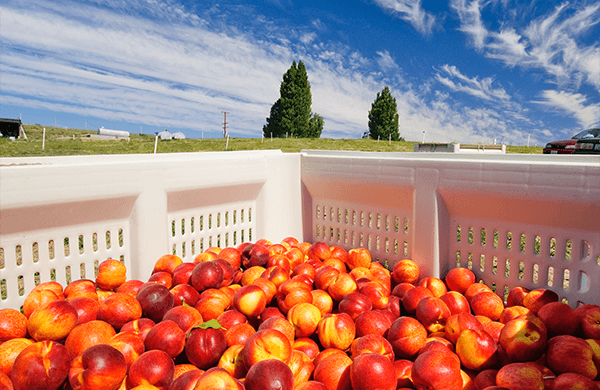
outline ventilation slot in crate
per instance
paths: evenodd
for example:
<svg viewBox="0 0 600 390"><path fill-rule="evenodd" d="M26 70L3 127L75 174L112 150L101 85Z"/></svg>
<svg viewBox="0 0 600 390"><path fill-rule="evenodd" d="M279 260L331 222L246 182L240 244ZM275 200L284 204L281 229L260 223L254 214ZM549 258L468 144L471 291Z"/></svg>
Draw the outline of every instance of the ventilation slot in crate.
<svg viewBox="0 0 600 390"><path fill-rule="evenodd" d="M373 259L377 260L391 269L396 262L409 256L410 250L410 221L408 217L408 213L404 214L398 210L389 210L378 208L372 208L361 205L336 204L326 201L316 202L314 208L314 221L313 240L325 242L332 246L339 246L345 249L361 247L369 250Z"/></svg>
<svg viewBox="0 0 600 390"><path fill-rule="evenodd" d="M239 202L241 203L227 205L216 208L205 208L180 211L169 214L170 227L169 246L173 254L178 256L186 261L193 261L195 257L211 247L235 247L245 242L256 241L256 221L252 214L255 209L254 202Z"/></svg>
<svg viewBox="0 0 600 390"><path fill-rule="evenodd" d="M0 279L0 301L6 301L10 298L11 302L18 301L22 304L28 291L43 282L56 281L65 286L73 281L81 279L95 280L100 262L110 258L117 259L129 266L130 260L128 221L119 221L110 223L98 224L94 226L71 226L67 229L57 228L45 231L31 231L24 235L18 234L3 236L0 251L0 270L3 275Z"/></svg>
<svg viewBox="0 0 600 390"><path fill-rule="evenodd" d="M557 291L561 300L574 306L581 302L592 301L588 298L591 280L597 280L600 276L600 257L598 251L600 240L597 235L592 232L572 231L547 227L512 224L503 225L496 222L475 221L471 220L454 220L450 236L449 251L455 257L454 266L467 267L475 272L479 280L489 285L505 299L511 288L521 286L531 289L549 288Z"/></svg>

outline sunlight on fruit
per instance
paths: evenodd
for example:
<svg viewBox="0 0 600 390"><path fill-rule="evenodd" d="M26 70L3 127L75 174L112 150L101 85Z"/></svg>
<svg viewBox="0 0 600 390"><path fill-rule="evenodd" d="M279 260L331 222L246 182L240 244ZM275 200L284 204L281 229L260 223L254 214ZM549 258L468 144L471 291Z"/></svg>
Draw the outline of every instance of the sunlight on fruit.
<svg viewBox="0 0 600 390"><path fill-rule="evenodd" d="M234 246L239 237L225 233L189 245L181 244L178 250L191 252L195 260L189 264L177 256L167 257L146 273L147 280L123 279L125 256L94 262L93 277L85 285L80 279L86 279L85 263L78 263L79 273L70 265L51 268L49 276L34 272L35 288L26 296L27 314L27 328L37 335L59 334L44 327L41 320L73 329L65 339L51 341L97 352L93 357L114 370L115 383L122 381L130 365L131 382L150 380L144 368L136 367L137 360L161 372L163 363L198 373L180 377L190 381L228 380L233 385L247 379L252 365L272 359L283 361L292 381L332 383L341 380L343 367L363 371L353 374L369 376L376 371L374 354L386 354L387 364L410 365L412 374L397 370L398 380L409 388L438 377L462 387L464 370L469 366L474 378L485 369L508 370L522 362L537 362L522 373L554 378L544 359L562 359L574 370L594 364L591 349L580 355L577 349L554 349L545 357L547 343L560 335L585 342L578 347L588 346L587 339L600 339L600 306L586 305L578 311L569 308L553 317L549 303L568 302L549 290L511 289L492 280L486 289L473 273L504 267L505 276L524 280L526 262L476 253L475 246L500 246L498 230L457 226L456 239L461 242L464 230L472 251L456 251L456 267L443 279L427 277L416 263L407 258L407 241L345 235L325 225L319 233L340 242L361 242L368 248L396 256L404 250L404 261L394 261L378 256L371 259L369 251L349 251L320 242L299 244L294 238L279 243L247 241ZM318 208L321 219L357 219L357 223L371 224L373 228L407 233L409 220L327 207ZM245 212L224 213L170 221L172 235L183 235L199 221L199 228L225 226L252 215L250 209ZM540 279L549 287L569 288L570 272L532 263L533 283ZM94 348L84 343L97 337L101 323L122 340L109 344L119 348ZM0 309L0 346L18 332L15 320ZM123 247L126 233L119 227L116 240L107 229L102 235L108 250L112 243ZM69 315L50 312L50 306L76 313L80 323L61 324ZM76 234L78 254L86 253L85 236ZM65 257L73 256L70 239L62 239ZM527 252L527 237L519 233L519 252ZM166 388L182 380L165 374ZM7 282L0 279L0 295L6 300ZM83 336L74 330L85 323L91 329ZM19 294L24 294L25 282L22 276L17 278ZM98 251L98 234L91 235L92 251ZM534 237L532 252L539 252L541 238ZM78 360L69 356L70 365L61 368L74 370ZM5 267L5 251L0 247L0 269ZM437 359L435 365L427 365L420 355ZM9 377L19 385L27 381L17 374ZM16 247L17 261L23 263L23 248ZM369 380L376 387L384 376L371 376ZM210 337L210 344L198 344L197 337ZM566 241L564 254L566 260L573 245ZM31 252L39 260L38 243L33 244ZM507 233L506 249L512 246L512 232ZM276 379L280 373L276 370L263 374ZM251 366L235 363L238 359L247 359ZM54 240L48 241L48 249L54 251ZM64 287L55 281L60 278L66 280ZM359 261L358 252L369 256ZM42 283L44 275L54 282ZM562 350L569 350L568 356L560 355ZM90 376L98 375L90 366ZM69 303L49 305L60 300ZM146 353L155 354L148 361ZM50 342L40 339L31 342Z"/></svg>

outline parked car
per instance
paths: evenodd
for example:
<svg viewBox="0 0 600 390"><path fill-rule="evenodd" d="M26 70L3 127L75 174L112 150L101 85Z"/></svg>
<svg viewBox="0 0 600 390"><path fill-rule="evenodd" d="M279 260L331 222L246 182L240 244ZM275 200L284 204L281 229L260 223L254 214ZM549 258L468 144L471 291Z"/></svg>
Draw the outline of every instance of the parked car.
<svg viewBox="0 0 600 390"><path fill-rule="evenodd" d="M572 138L565 140L554 141L549 143L544 147L543 152L545 154L570 154L574 152L577 142L581 139L596 138L600 138L600 128L594 128L592 129L585 130L573 136Z"/></svg>
<svg viewBox="0 0 600 390"><path fill-rule="evenodd" d="M573 154L600 154L600 134L593 138L588 138L588 137L577 140Z"/></svg>

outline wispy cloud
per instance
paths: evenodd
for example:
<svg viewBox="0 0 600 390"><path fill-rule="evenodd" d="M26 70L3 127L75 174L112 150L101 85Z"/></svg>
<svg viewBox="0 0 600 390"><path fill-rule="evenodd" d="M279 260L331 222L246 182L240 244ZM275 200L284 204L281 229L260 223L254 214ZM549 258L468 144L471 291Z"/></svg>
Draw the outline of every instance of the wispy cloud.
<svg viewBox="0 0 600 390"><path fill-rule="evenodd" d="M300 41L304 44L307 45L314 41L318 35L314 32L311 33L307 33L303 35L300 37Z"/></svg>
<svg viewBox="0 0 600 390"><path fill-rule="evenodd" d="M459 29L470 37L473 45L476 49L482 49L485 44L485 40L488 34L487 30L483 24L481 16L481 5L479 0L474 0L467 4L467 0L451 0L450 5L458 15L461 22Z"/></svg>
<svg viewBox="0 0 600 390"><path fill-rule="evenodd" d="M451 0L451 6L460 19L460 30L467 34L475 48L482 51L487 57L499 60L511 67L515 66L540 69L550 76L549 80L561 87L579 88L582 82L588 83L600 91L600 46L597 41L590 45L584 45L577 38L589 33L593 27L600 23L600 3L596 2L586 6L580 6L576 3L572 5L566 2L555 7L552 11L533 20L526 27L514 26L510 19L502 20L498 31L491 31L482 22L481 14L483 9L494 2L482 2L474 0L467 4L467 0Z"/></svg>
<svg viewBox="0 0 600 390"><path fill-rule="evenodd" d="M379 51L376 53L379 57L377 58L377 62L380 68L385 71L387 72L392 71L396 71L400 69L398 65L387 50L383 51Z"/></svg>
<svg viewBox="0 0 600 390"><path fill-rule="evenodd" d="M536 101L536 103L542 104L562 111L575 118L580 125L585 128L600 126L600 103L588 103L588 98L581 94L562 91L546 90L542 94L543 101Z"/></svg>
<svg viewBox="0 0 600 390"><path fill-rule="evenodd" d="M495 32L490 34L490 41L487 45L488 52L487 57L498 59L512 67L526 63L529 59L529 55L527 52L527 45L524 41L521 35L516 32L514 28L508 28L497 33Z"/></svg>
<svg viewBox="0 0 600 390"><path fill-rule="evenodd" d="M418 94L404 94L402 100L398 102L400 114L400 131L403 136L409 135L407 139L429 142L491 143L495 141L499 143L508 143L514 145L522 145L526 143L528 138L528 133L517 126L502 113L492 108L474 108L466 106L457 107L452 100L447 99L446 95L442 93L437 95L436 99L426 104ZM541 142L535 134L531 138L531 143L536 144ZM409 107L403 107L406 103Z"/></svg>
<svg viewBox="0 0 600 390"><path fill-rule="evenodd" d="M318 30L322 31L326 30L326 27L324 23L319 19L316 19L312 21L312 26Z"/></svg>
<svg viewBox="0 0 600 390"><path fill-rule="evenodd" d="M600 3L593 4L569 13L568 2L556 7L554 12L548 16L532 22L524 32L531 45L529 57L523 62L527 65L540 67L553 76L559 85L566 85L574 83L577 89L581 80L586 79L600 91L600 69L592 70L587 65L587 61L592 58L600 59L600 46L597 42L593 45L589 46L580 45L575 39L588 31L600 21Z"/></svg>
<svg viewBox="0 0 600 390"><path fill-rule="evenodd" d="M446 65L441 66L441 72L438 72L435 77L438 81L454 91L459 92L463 92L475 97L486 100L491 101L507 102L510 101L510 97L503 88L493 88L494 79L490 77L483 78L481 80L477 77L470 78L462 74L455 66Z"/></svg>
<svg viewBox="0 0 600 390"><path fill-rule="evenodd" d="M391 12L395 15L413 25L416 30L423 34L431 34L436 20L435 16L422 9L421 0L375 0L375 3L379 5L382 8Z"/></svg>
<svg viewBox="0 0 600 390"><path fill-rule="evenodd" d="M469 77L463 74L457 67L446 64L439 69L435 75L435 80L454 92L464 93L479 99L485 103L485 107L477 108L476 104L463 108L463 119L468 123L478 126L482 125L482 118L486 118L487 125L480 127L474 127L472 133L484 135L490 133L493 128L493 136L488 137L506 140L512 137L522 138L522 132L510 129L520 129L524 125L530 126L535 124L527 115L527 109L524 109L520 103L514 101L504 88L498 86L498 82L492 77Z"/></svg>

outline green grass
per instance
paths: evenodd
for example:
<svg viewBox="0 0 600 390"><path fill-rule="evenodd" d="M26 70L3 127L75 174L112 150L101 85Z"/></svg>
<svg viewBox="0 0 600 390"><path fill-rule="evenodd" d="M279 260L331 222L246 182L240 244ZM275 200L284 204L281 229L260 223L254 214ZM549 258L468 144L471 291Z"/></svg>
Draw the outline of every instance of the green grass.
<svg viewBox="0 0 600 390"><path fill-rule="evenodd" d="M89 139L86 135L97 133L93 131L46 127L46 139L42 150L43 126L39 125L23 125L28 138L11 141L6 138L0 138L0 157L7 157L86 155L109 154L131 154L154 153L155 136L149 135L131 134L129 141L123 140L114 141L96 140ZM299 152L304 149L361 151L382 152L413 152L415 142L403 141L379 141L368 139L302 139L290 138L286 139L230 138L228 144L224 138L208 139L159 140L156 153L216 151L267 150L280 150L284 152ZM507 153L542 153L542 147L507 146Z"/></svg>
<svg viewBox="0 0 600 390"><path fill-rule="evenodd" d="M544 147L530 146L515 146L507 145L506 152L509 153L533 154L542 154L543 148Z"/></svg>

